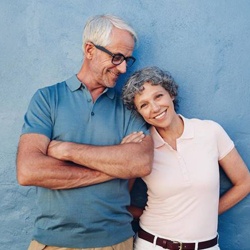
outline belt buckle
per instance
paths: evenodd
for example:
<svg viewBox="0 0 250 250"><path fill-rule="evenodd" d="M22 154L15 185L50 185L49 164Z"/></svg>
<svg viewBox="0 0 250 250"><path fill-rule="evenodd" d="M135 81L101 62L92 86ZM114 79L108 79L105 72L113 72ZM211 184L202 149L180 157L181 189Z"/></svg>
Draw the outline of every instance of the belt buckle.
<svg viewBox="0 0 250 250"><path fill-rule="evenodd" d="M178 244L178 250L183 250L183 249L182 246L183 248L182 242L177 241L173 241L174 244Z"/></svg>

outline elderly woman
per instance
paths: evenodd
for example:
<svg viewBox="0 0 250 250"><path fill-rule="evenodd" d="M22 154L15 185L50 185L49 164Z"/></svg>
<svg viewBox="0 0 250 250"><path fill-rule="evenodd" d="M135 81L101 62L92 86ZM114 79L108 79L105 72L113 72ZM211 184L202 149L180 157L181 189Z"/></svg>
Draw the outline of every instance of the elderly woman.
<svg viewBox="0 0 250 250"><path fill-rule="evenodd" d="M156 67L148 67L134 73L128 80L123 89L123 99L126 106L130 109L137 111L151 127L151 132L154 142L154 159L152 173L143 178L148 187L148 202L140 218L140 227L135 243L135 250L164 249L204 249L219 250L217 231L218 214L223 213L244 198L250 192L250 175L248 169L236 149L233 142L222 127L217 123L211 120L189 119L176 113L178 87L173 78L166 72ZM223 169L234 186L219 198L219 166ZM124 139L139 142L134 134Z"/></svg>

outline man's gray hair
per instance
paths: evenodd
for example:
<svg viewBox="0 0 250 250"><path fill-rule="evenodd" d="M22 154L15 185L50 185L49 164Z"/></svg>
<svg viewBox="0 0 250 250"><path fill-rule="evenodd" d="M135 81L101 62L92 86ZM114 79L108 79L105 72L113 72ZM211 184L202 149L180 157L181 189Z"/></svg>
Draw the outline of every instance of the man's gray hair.
<svg viewBox="0 0 250 250"><path fill-rule="evenodd" d="M84 47L87 42L91 42L97 45L106 46L111 42L110 38L111 32L113 27L119 28L119 29L128 31L134 39L135 43L138 40L137 35L133 28L123 20L120 18L116 16L110 15L106 14L108 15L99 15L89 18L84 28L82 39L83 41L82 45L83 49L83 53L84 51Z"/></svg>

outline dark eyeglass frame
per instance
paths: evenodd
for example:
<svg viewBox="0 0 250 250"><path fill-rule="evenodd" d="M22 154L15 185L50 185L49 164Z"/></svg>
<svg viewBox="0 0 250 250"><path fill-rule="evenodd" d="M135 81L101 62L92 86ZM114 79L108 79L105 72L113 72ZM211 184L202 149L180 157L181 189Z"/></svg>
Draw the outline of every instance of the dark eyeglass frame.
<svg viewBox="0 0 250 250"><path fill-rule="evenodd" d="M124 60L126 61L126 65L127 67L131 67L134 63L137 60L132 56L126 57L122 54L121 53L117 53L115 54L106 49L105 47L92 43L95 47L101 51L105 52L106 53L112 57L111 61L112 63L113 64L117 66L121 64ZM115 57L122 58L118 61L120 62L116 62L115 59L117 60L117 58Z"/></svg>

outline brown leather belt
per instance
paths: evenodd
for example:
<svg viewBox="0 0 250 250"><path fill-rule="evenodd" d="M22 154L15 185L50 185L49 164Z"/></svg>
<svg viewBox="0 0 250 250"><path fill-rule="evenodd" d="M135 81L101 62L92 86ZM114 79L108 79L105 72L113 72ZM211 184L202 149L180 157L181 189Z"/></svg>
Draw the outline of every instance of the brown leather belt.
<svg viewBox="0 0 250 250"><path fill-rule="evenodd" d="M161 238L157 238L156 243L156 245L163 247L164 249L177 250L195 250L195 243L185 243L176 241L172 241L167 239ZM216 236L215 238L207 241L199 242L198 245L198 250L212 247L216 245L218 241L218 237ZM145 240L150 242L153 243L154 241L155 236L147 232L142 229L141 228L138 232L138 237Z"/></svg>

